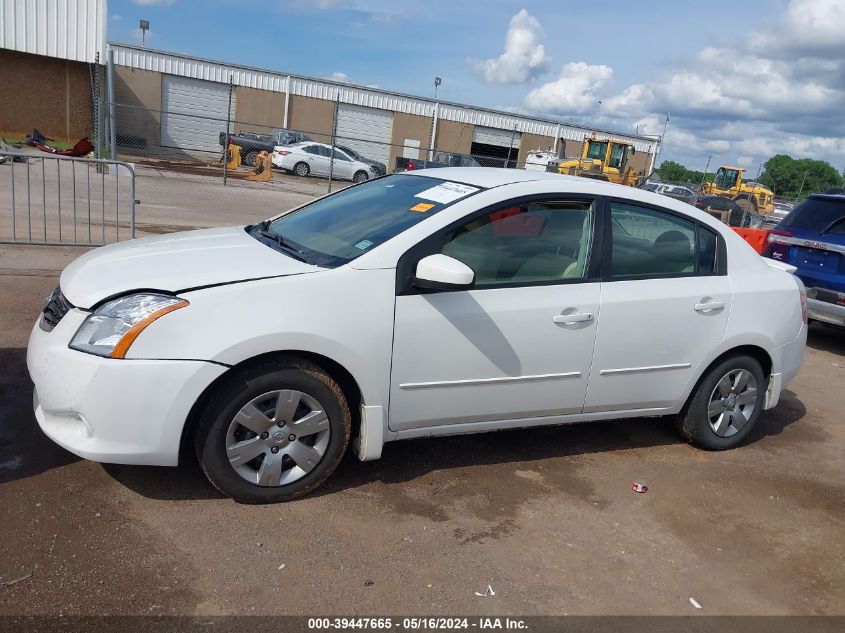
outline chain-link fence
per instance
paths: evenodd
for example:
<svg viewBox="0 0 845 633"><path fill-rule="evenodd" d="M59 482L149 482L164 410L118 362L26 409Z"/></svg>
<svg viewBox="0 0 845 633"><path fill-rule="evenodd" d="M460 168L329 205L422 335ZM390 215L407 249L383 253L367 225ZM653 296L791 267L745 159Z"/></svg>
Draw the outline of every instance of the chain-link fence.
<svg viewBox="0 0 845 633"><path fill-rule="evenodd" d="M210 184L221 183L227 186L254 187L318 196L353 183L387 174L430 167L460 166L482 166L523 169L527 165L518 159L519 147L502 148L502 156L462 153L420 143L406 144L384 141L378 130L361 127L353 133L338 129L338 108L321 122L302 127L276 128L260 122L209 116L204 113L154 109L119 103L114 106L116 153L121 160L135 163L139 174L189 178Z"/></svg>

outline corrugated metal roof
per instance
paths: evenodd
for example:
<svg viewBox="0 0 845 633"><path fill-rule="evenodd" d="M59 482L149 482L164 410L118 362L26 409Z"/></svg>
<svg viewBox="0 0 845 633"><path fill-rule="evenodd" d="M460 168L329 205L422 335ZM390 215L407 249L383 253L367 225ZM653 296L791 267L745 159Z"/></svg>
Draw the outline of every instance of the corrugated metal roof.
<svg viewBox="0 0 845 633"><path fill-rule="evenodd" d="M118 43L108 43L115 52L115 64L129 67L227 83L230 77L235 85L278 92L286 92L286 82L290 80L290 93L295 95L346 103L422 116L432 116L436 102L432 99L350 84L264 69L230 64L191 56ZM612 139L632 143L638 151L654 153L657 139L590 128L529 116L462 104L440 101L438 118L481 126L546 136L554 138L559 128L561 138L581 141L585 136L594 132Z"/></svg>
<svg viewBox="0 0 845 633"><path fill-rule="evenodd" d="M97 52L101 62L105 62L106 22L106 0L2 0L0 18L0 48L53 57L85 62L94 62Z"/></svg>

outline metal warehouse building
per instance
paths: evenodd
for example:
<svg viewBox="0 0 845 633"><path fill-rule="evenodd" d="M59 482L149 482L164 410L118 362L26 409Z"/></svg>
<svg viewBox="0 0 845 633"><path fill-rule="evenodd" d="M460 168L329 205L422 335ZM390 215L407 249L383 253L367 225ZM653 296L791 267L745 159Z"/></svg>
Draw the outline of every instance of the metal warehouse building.
<svg viewBox="0 0 845 633"><path fill-rule="evenodd" d="M319 140L328 140L332 133L336 100L338 105L336 134L354 148L357 140L361 152L392 166L396 157L416 147L483 156L506 158L512 149L511 157L523 162L528 151L535 149L553 149L568 157L579 154L584 137L594 133L633 144L637 150L631 165L639 171L651 170L658 140L653 137L620 134L538 118L304 76L232 64L118 43L109 43L115 54L115 102L149 113L150 121L134 126L148 146L172 147L187 151L219 151L218 136L226 124L208 125L208 120L233 121L234 131L265 131L279 126L304 132ZM209 119L204 121L195 117L200 112Z"/></svg>
<svg viewBox="0 0 845 633"><path fill-rule="evenodd" d="M49 136L77 138L91 134L95 96L99 90L93 70L97 63L104 63L106 46L106 0L0 0L0 83L3 87L0 110L0 132L30 132L36 126Z"/></svg>
<svg viewBox="0 0 845 633"><path fill-rule="evenodd" d="M562 156L578 156L584 136L595 134L630 143L637 149L629 164L638 171L647 172L652 168L659 139L603 131L561 122L276 71L238 65L120 43L106 43L107 0L0 0L0 80L6 88L0 113L0 129L6 133L25 133L37 127L46 135L75 140L88 134L100 140L113 113L118 147L128 153L199 157L206 153L220 154L219 132L266 132L273 128L286 128L306 133L316 140L328 141L335 132L340 144L349 146L392 167L397 157L422 158L429 148L444 151L520 162L534 149L552 149ZM113 73L104 73L103 64L113 56ZM113 87L114 109L106 103ZM113 85L106 85L106 78L114 75Z"/></svg>

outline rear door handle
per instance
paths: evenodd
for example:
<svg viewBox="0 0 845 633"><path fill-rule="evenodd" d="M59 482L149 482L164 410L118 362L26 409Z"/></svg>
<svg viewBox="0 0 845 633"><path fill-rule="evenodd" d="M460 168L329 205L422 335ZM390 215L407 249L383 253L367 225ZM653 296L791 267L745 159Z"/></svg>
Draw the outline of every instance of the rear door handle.
<svg viewBox="0 0 845 633"><path fill-rule="evenodd" d="M560 324L573 324L573 323L590 321L594 318L592 313L575 313L565 315L561 314L553 316L553 322Z"/></svg>
<svg viewBox="0 0 845 633"><path fill-rule="evenodd" d="M707 312L716 310L720 310L725 308L725 302L709 302L707 303L696 303L694 306L695 311L700 312Z"/></svg>

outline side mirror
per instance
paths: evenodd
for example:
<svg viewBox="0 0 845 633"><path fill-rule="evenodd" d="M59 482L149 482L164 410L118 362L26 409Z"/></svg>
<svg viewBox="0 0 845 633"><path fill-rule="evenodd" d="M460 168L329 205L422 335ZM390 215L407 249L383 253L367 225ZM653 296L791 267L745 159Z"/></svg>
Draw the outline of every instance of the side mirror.
<svg viewBox="0 0 845 633"><path fill-rule="evenodd" d="M414 278L411 283L418 288L434 290L459 289L468 289L473 286L475 274L473 270L465 264L451 257L441 254L434 254L421 259L417 264Z"/></svg>

